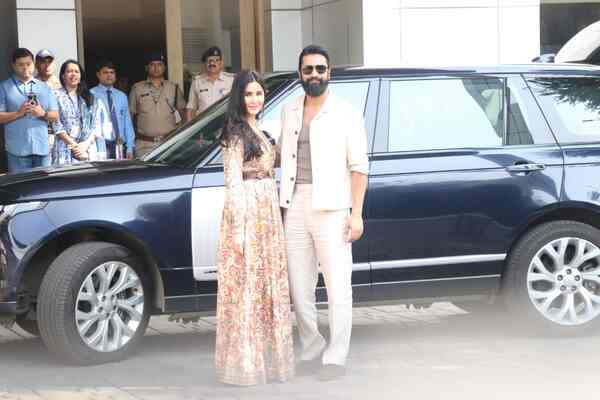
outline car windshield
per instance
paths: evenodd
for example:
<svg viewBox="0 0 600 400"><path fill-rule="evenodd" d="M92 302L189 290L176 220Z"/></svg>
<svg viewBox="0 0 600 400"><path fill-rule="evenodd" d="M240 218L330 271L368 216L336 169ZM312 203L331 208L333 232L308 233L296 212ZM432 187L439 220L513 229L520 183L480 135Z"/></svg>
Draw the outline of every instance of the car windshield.
<svg viewBox="0 0 600 400"><path fill-rule="evenodd" d="M190 168L197 166L200 162L218 143L228 103L229 96L226 96L194 119L171 132L167 140L141 159L146 162L167 164ZM288 75L272 75L265 78L265 83L268 101L278 88L290 79Z"/></svg>

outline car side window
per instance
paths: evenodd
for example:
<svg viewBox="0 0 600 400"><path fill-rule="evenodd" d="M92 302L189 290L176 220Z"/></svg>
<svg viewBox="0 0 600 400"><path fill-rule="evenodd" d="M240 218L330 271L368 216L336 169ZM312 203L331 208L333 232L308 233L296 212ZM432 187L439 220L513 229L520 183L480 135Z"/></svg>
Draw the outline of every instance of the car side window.
<svg viewBox="0 0 600 400"><path fill-rule="evenodd" d="M259 125L260 129L267 131L276 141L281 133L281 121L280 121L282 109L290 100L300 96L303 92L302 86L296 84L288 93L288 94L277 100L277 103L268 108L260 120Z"/></svg>
<svg viewBox="0 0 600 400"><path fill-rule="evenodd" d="M524 79L519 75L512 75L507 78L507 87L506 98L507 110L506 133L505 145L555 144L557 144L541 111Z"/></svg>
<svg viewBox="0 0 600 400"><path fill-rule="evenodd" d="M502 145L504 128L503 113L504 80L500 78L457 78L455 79L418 80L394 81L390 83L388 151L392 152L473 147L494 147Z"/></svg>
<svg viewBox="0 0 600 400"><path fill-rule="evenodd" d="M528 83L539 100L545 112L556 125L558 129L553 130L561 144L595 142L600 141L600 78L594 77L570 77L539 76L526 78Z"/></svg>

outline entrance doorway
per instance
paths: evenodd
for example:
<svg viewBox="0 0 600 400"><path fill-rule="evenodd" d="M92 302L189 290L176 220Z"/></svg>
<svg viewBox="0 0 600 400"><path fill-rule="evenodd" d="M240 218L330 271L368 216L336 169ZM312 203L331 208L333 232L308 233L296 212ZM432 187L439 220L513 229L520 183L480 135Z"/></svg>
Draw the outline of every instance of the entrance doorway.
<svg viewBox="0 0 600 400"><path fill-rule="evenodd" d="M165 0L159 0L81 0L81 11L83 34L85 69L87 73L88 84L93 85L97 84L95 69L97 63L104 59L109 59L116 65L118 78L117 87L127 92L134 83L146 78L145 73L144 56L146 52L159 50L166 54L165 9Z"/></svg>

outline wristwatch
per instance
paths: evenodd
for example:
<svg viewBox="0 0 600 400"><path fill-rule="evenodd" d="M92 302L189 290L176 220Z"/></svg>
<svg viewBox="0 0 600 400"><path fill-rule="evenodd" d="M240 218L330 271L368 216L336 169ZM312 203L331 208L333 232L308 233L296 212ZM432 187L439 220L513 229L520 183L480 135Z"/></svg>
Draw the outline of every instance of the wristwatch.
<svg viewBox="0 0 600 400"><path fill-rule="evenodd" d="M48 111L45 111L42 117L42 119L47 120Z"/></svg>

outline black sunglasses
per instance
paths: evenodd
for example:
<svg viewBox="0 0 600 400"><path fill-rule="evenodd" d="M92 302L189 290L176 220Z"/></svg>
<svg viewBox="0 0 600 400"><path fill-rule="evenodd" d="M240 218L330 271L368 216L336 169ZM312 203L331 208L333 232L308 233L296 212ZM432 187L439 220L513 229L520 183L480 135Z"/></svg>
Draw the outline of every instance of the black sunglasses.
<svg viewBox="0 0 600 400"><path fill-rule="evenodd" d="M316 70L318 74L323 74L327 71L328 67L329 66L323 65L305 65L301 70L304 75L309 75L313 73L313 70Z"/></svg>

